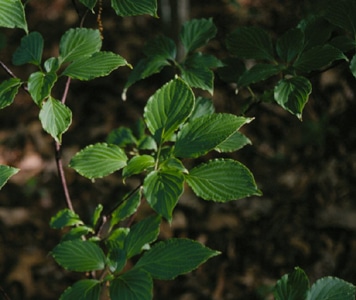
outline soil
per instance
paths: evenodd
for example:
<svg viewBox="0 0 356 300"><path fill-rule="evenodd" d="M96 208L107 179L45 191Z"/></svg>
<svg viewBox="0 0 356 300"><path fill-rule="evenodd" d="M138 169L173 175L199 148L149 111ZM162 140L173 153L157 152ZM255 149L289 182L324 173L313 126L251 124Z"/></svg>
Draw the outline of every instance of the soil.
<svg viewBox="0 0 356 300"><path fill-rule="evenodd" d="M154 295L155 300L201 300L272 299L271 290L278 279L298 266L304 269L312 282L324 276L337 276L352 283L356 282L356 153L355 82L346 65L341 65L313 77L313 93L303 113L303 122L271 103L255 106L247 113L255 120L242 130L254 143L229 156L240 161L252 171L263 196L220 204L199 199L187 188L176 209L172 225L163 223L160 239L176 236L195 239L222 253L192 272L173 281L156 281ZM22 90L12 105L0 111L0 163L15 166L21 169L0 192L0 297L3 289L11 300L37 299L57 299L66 287L79 279L83 275L65 271L56 264L49 254L63 233L49 228L49 219L59 210L66 206L55 166L53 141L42 129L38 120L38 110L26 93ZM155 75L134 85L129 91L125 103L120 97L130 69L123 67L109 77L87 82L72 82L67 104L73 112L73 124L63 138L63 158L66 165L75 153L88 144L104 141L109 131L123 125L130 125L142 115L144 105L151 94L165 82L170 74ZM313 10L315 1L277 1L246 0L242 1L214 0L205 1L191 0L186 18L212 17L218 29L218 35L204 50L222 58L226 56L224 41L226 35L238 26L249 25L263 26L274 38L296 24L303 15ZM162 32L162 26L169 34L175 27L164 27L161 20L146 16L123 18L116 17L109 6L103 5L103 48L120 54L134 65L142 55L141 50L146 41ZM30 28L41 32L45 37L46 57L57 55L60 36L67 29L77 25L77 15L70 0L32 0L28 5ZM123 186L119 174L91 182L66 167L67 180L76 211L87 221L98 202L109 208L131 187ZM244 104L243 92L236 95L234 88L216 78L216 87L213 98L217 111L239 114ZM8 48L0 53L1 59L22 79L34 70L11 66L11 55L23 33L17 30L2 30L7 36ZM54 93L57 98L61 98L64 82L60 82ZM88 15L86 26L96 26L95 16ZM7 73L0 71L0 81L7 79Z"/></svg>

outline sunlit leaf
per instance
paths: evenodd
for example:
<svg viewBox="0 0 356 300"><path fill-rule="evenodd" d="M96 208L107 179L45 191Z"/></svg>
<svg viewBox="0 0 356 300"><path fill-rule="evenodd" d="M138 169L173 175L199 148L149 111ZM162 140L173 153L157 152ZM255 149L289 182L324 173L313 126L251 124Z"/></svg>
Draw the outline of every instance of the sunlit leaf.
<svg viewBox="0 0 356 300"><path fill-rule="evenodd" d="M102 204L99 203L96 207L93 213L92 222L92 226L94 227L96 226L99 219L103 210L103 208Z"/></svg>
<svg viewBox="0 0 356 300"><path fill-rule="evenodd" d="M56 215L51 218L50 223L51 228L58 229L60 229L66 226L71 226L75 225L84 224L83 223L78 215L73 211L69 209L64 209L59 211Z"/></svg>
<svg viewBox="0 0 356 300"><path fill-rule="evenodd" d="M157 14L157 0L139 0L141 1L133 0L111 0L111 4L117 15L125 17L126 16L130 16L146 14L156 17L158 17Z"/></svg>
<svg viewBox="0 0 356 300"><path fill-rule="evenodd" d="M16 174L19 170L19 169L12 167L4 165L0 165L0 190L12 176Z"/></svg>
<svg viewBox="0 0 356 300"><path fill-rule="evenodd" d="M99 280L89 279L84 279L78 281L72 286L66 289L64 293L60 296L59 300L74 300L72 299L81 300L99 300L100 296L101 288L101 283Z"/></svg>
<svg viewBox="0 0 356 300"><path fill-rule="evenodd" d="M55 72L48 73L44 73L39 71L31 74L28 80L28 90L32 98L37 105L40 106L42 105L42 101L46 98L50 96L51 91L54 85L57 80L57 76Z"/></svg>
<svg viewBox="0 0 356 300"><path fill-rule="evenodd" d="M2 109L12 104L16 95L17 95L19 87L20 87L22 83L20 79L16 78L10 78L10 79L3 81L0 85L0 109Z"/></svg>
<svg viewBox="0 0 356 300"><path fill-rule="evenodd" d="M28 32L27 23L25 17L25 13L23 5L21 1L19 0L0 0L0 8L1 6L0 15L0 27L13 28L19 28L23 29L27 34Z"/></svg>
<svg viewBox="0 0 356 300"><path fill-rule="evenodd" d="M93 228L84 225L80 225L72 228L62 236L61 240L62 242L72 240L74 240L83 239L81 238L89 233L92 233L93 235L94 231Z"/></svg>
<svg viewBox="0 0 356 300"><path fill-rule="evenodd" d="M21 44L19 48L17 48L13 55L12 61L14 65L21 65L29 63L39 66L41 63L43 48L44 42L43 38L41 34L37 32L32 32L21 39Z"/></svg>

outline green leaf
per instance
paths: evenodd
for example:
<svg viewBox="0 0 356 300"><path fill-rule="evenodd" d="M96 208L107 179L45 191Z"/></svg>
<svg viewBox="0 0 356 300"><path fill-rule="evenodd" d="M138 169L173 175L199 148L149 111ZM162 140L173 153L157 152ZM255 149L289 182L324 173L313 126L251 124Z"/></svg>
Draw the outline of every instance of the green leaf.
<svg viewBox="0 0 356 300"><path fill-rule="evenodd" d="M126 272L115 279L111 282L109 290L110 290L110 300L152 300L153 296L153 281L151 276L146 272L142 270L138 269L131 269L130 271Z"/></svg>
<svg viewBox="0 0 356 300"><path fill-rule="evenodd" d="M28 29L27 24L25 17L25 13L23 5L21 1L19 0L0 0L0 8L1 6L0 15L0 27L13 28L18 28L22 29L27 33L28 33Z"/></svg>
<svg viewBox="0 0 356 300"><path fill-rule="evenodd" d="M51 91L54 85L57 80L57 76L56 73L50 72L52 73L44 73L39 71L31 74L28 81L28 90L31 96L35 103L39 106L41 106L44 99L50 96Z"/></svg>
<svg viewBox="0 0 356 300"><path fill-rule="evenodd" d="M6 183L9 179L10 178L17 173L18 173L19 169L12 167L4 165L0 165L0 190Z"/></svg>
<svg viewBox="0 0 356 300"><path fill-rule="evenodd" d="M356 76L356 56L355 54L351 60L350 64L350 68L351 72L355 78ZM1 91L1 86L0 89Z"/></svg>
<svg viewBox="0 0 356 300"><path fill-rule="evenodd" d="M202 156L215 148L228 138L243 125L250 122L252 119L237 116L230 114L218 113L220 114L205 115L191 121L185 126L182 129L178 134L174 150L174 155L178 157L191 158Z"/></svg>
<svg viewBox="0 0 356 300"><path fill-rule="evenodd" d="M44 62L44 67L47 73L53 73L57 72L60 66L59 59L56 57L51 57Z"/></svg>
<svg viewBox="0 0 356 300"><path fill-rule="evenodd" d="M169 158L160 163L159 167L161 170L168 171L178 171L184 173L188 173L188 171L180 160L174 157L169 157Z"/></svg>
<svg viewBox="0 0 356 300"><path fill-rule="evenodd" d="M237 83L240 77L246 70L245 64L243 62L240 58L234 57L230 57L222 61L226 65L216 70L219 76L223 81L231 83Z"/></svg>
<svg viewBox="0 0 356 300"><path fill-rule="evenodd" d="M307 295L306 300L341 300L339 299L346 300L354 300L355 298L356 287L352 284L338 278L332 277L325 277L316 281L312 286Z"/></svg>
<svg viewBox="0 0 356 300"><path fill-rule="evenodd" d="M59 244L53 249L52 254L57 263L67 270L81 272L88 272L96 270L101 270L105 268L105 263L106 259L104 254L101 248L93 242L80 240L75 240L71 241L65 241Z"/></svg>
<svg viewBox="0 0 356 300"><path fill-rule="evenodd" d="M298 300L305 299L307 292L309 288L309 281L304 271L298 267L290 274L286 274L279 280L274 288L273 293L276 300Z"/></svg>
<svg viewBox="0 0 356 300"><path fill-rule="evenodd" d="M10 79L3 81L0 85L0 109L2 109L12 104L16 95L17 95L19 87L20 87L22 83L20 79L16 78L10 78Z"/></svg>
<svg viewBox="0 0 356 300"><path fill-rule="evenodd" d="M62 236L61 240L62 242L72 240L78 240L89 233L94 233L94 230L91 228L87 226L83 225L84 226L78 226L70 229L67 233Z"/></svg>
<svg viewBox="0 0 356 300"><path fill-rule="evenodd" d="M124 147L127 145L131 144L135 144L138 142L137 141L133 134L131 129L125 127L122 127L115 129L110 132L106 140L107 144L114 144L120 147Z"/></svg>
<svg viewBox="0 0 356 300"><path fill-rule="evenodd" d="M348 52L356 48L356 41L347 36L337 36L330 40L329 44L334 47L345 53L346 52Z"/></svg>
<svg viewBox="0 0 356 300"><path fill-rule="evenodd" d="M127 165L123 170L123 177L126 178L131 176L135 174L139 174L155 165L155 160L152 156L148 155L141 155L133 157L130 161L129 161Z"/></svg>
<svg viewBox="0 0 356 300"><path fill-rule="evenodd" d="M84 28L72 28L67 31L62 37L60 41L59 49L60 59L61 63L66 62L70 62L79 59L83 59L84 57L88 57L100 50L102 43L99 30L96 30Z"/></svg>
<svg viewBox="0 0 356 300"><path fill-rule="evenodd" d="M143 187L145 195L149 204L157 213L161 215L169 221L172 219L172 214L173 210L177 203L179 198L183 192L184 176L180 172L172 171L154 171L149 174L145 178Z"/></svg>
<svg viewBox="0 0 356 300"><path fill-rule="evenodd" d="M97 0L79 0L80 2L88 8L93 11L94 8L97 2Z"/></svg>
<svg viewBox="0 0 356 300"><path fill-rule="evenodd" d="M180 34L181 41L187 52L191 52L202 46L207 45L208 41L215 37L217 30L211 18L209 19L194 19L185 23L182 27Z"/></svg>
<svg viewBox="0 0 356 300"><path fill-rule="evenodd" d="M139 189L134 193L124 202L112 213L112 217L110 221L111 226L113 226L126 218L136 212L141 200L141 189Z"/></svg>
<svg viewBox="0 0 356 300"><path fill-rule="evenodd" d="M110 145L103 143L99 143L88 146L76 154L71 160L69 166L76 170L80 174L85 177L91 179L96 178L100 178L108 175L126 166L127 157L123 150L119 147L115 145Z"/></svg>
<svg viewBox="0 0 356 300"><path fill-rule="evenodd" d="M213 82L214 78L214 74L210 69L201 67L191 67L185 66L182 70L181 69L182 73L181 75L183 80L187 82L191 87L200 88L200 89L208 91L212 96L213 94L213 89L214 85Z"/></svg>
<svg viewBox="0 0 356 300"><path fill-rule="evenodd" d="M156 56L157 57L162 57L163 59L170 60L174 60L176 56L176 52L177 52L176 46L173 40L165 36L160 36L150 41L144 46L143 53L148 57Z"/></svg>
<svg viewBox="0 0 356 300"><path fill-rule="evenodd" d="M201 97L197 97L199 98L196 98L196 101L194 109L189 119L191 121L205 115L213 115L211 114L215 113L215 108L213 103L211 99Z"/></svg>
<svg viewBox="0 0 356 300"><path fill-rule="evenodd" d="M92 226L95 227L101 215L101 213L103 209L103 208L102 204L98 204L94 211L92 219Z"/></svg>
<svg viewBox="0 0 356 300"><path fill-rule="evenodd" d="M40 67L41 62L44 43L43 37L40 33L36 32L32 32L21 39L21 44L19 48L17 48L13 55L12 61L14 65L22 65L28 63L33 64Z"/></svg>
<svg viewBox="0 0 356 300"><path fill-rule="evenodd" d="M188 184L193 190L196 195L206 200L211 200L219 202L225 202L240 199L254 195L258 196L262 194L258 189L252 174L244 165L236 161L229 159L215 159L194 168L185 176Z"/></svg>
<svg viewBox="0 0 356 300"><path fill-rule="evenodd" d="M126 251L127 255L127 259L131 258L131 257L140 253L145 245L153 242L157 239L160 229L161 217L156 215L140 221L132 226L125 240L124 247L125 252Z"/></svg>
<svg viewBox="0 0 356 300"><path fill-rule="evenodd" d="M91 279L84 279L78 281L72 286L66 289L64 293L60 296L59 300L74 300L72 299L81 300L98 300L100 299L101 287L101 282L97 280Z"/></svg>
<svg viewBox="0 0 356 300"><path fill-rule="evenodd" d="M257 64L255 65L250 69L244 72L239 79L237 83L239 87L249 86L250 85L267 79L277 74L283 70L284 66L282 65L276 65L266 64L260 63L262 64Z"/></svg>
<svg viewBox="0 0 356 300"><path fill-rule="evenodd" d="M301 51L303 48L304 40L304 36L303 32L299 29L297 28L293 28L288 31L284 34L277 40L276 49L277 53L281 59L285 62L289 63L290 62L297 57L297 56Z"/></svg>
<svg viewBox="0 0 356 300"><path fill-rule="evenodd" d="M157 144L153 137L149 135L145 135L147 136L142 137L138 142L137 146L139 150L152 150L156 151L157 149Z"/></svg>
<svg viewBox="0 0 356 300"><path fill-rule="evenodd" d="M217 146L214 150L218 151L219 152L233 152L238 150L249 144L253 144L252 143L246 136L241 133L237 131L233 134L227 139Z"/></svg>
<svg viewBox="0 0 356 300"><path fill-rule="evenodd" d="M90 80L99 77L107 76L109 74L114 70L121 66L127 65L126 60L119 55L115 54L111 52L104 52L103 51L94 53L92 56L86 57L78 58L74 61L63 71L62 75L81 80Z"/></svg>
<svg viewBox="0 0 356 300"><path fill-rule="evenodd" d="M214 55L204 54L200 52L198 52L192 54L188 56L184 62L185 67L186 66L190 66L194 68L200 67L209 68L215 68L224 66L224 65L221 60L220 60L216 57Z"/></svg>
<svg viewBox="0 0 356 300"><path fill-rule="evenodd" d="M108 265L110 269L111 272L119 272L123 269L126 264L127 261L126 256L126 252L122 249L121 249L115 245L117 244L110 242L112 243L108 243L111 245L109 250L108 257Z"/></svg>
<svg viewBox="0 0 356 300"><path fill-rule="evenodd" d="M226 42L227 43L227 47L230 53L240 58L249 59L261 59L270 61L274 61L274 55L272 42L270 37L263 29L255 27L240 27L229 35Z"/></svg>
<svg viewBox="0 0 356 300"><path fill-rule="evenodd" d="M58 229L68 226L78 225L83 224L83 223L78 215L73 211L69 209L64 209L59 211L56 215L51 218L50 223L51 228Z"/></svg>
<svg viewBox="0 0 356 300"><path fill-rule="evenodd" d="M70 109L59 101L51 97L50 96L46 102L43 105L40 111L39 116L43 129L48 133L59 143L61 143L61 137L64 132L68 129L71 123L72 119L72 113Z"/></svg>
<svg viewBox="0 0 356 300"><path fill-rule="evenodd" d="M354 36L356 35L356 3L353 1L348 1L340 0L338 1L329 1L325 15L325 18L331 23L349 32Z"/></svg>
<svg viewBox="0 0 356 300"><path fill-rule="evenodd" d="M343 59L348 60L346 56L338 49L330 45L325 45L321 46L317 46L306 51L302 53L294 63L293 66L300 72L308 73L309 72L320 69L329 65L336 60L340 60Z"/></svg>
<svg viewBox="0 0 356 300"><path fill-rule="evenodd" d="M158 143L162 143L168 140L171 136L178 128L189 116L193 110L195 101L193 92L185 82L180 79L174 79L166 84L160 89L156 91L154 95L150 97L145 107L144 118L148 128L155 138Z"/></svg>
<svg viewBox="0 0 356 300"><path fill-rule="evenodd" d="M146 14L156 17L158 17L157 14L157 0L142 0L138 1L134 0L111 0L111 4L117 15L123 17L128 16L132 16Z"/></svg>
<svg viewBox="0 0 356 300"><path fill-rule="evenodd" d="M274 93L274 97L276 102L286 110L295 115L300 119L302 119L302 112L304 107L307 102L312 90L312 86L309 80L304 77L300 76L296 76L288 79L283 79L275 86Z"/></svg>
<svg viewBox="0 0 356 300"><path fill-rule="evenodd" d="M112 232L106 242L107 247L108 245L109 250L113 250L115 248L119 248L123 249L126 237L130 231L130 228L124 227L119 227ZM126 259L126 255L125 253L125 257Z"/></svg>
<svg viewBox="0 0 356 300"><path fill-rule="evenodd" d="M185 274L195 269L210 258L219 254L220 252L212 250L197 242L187 239L181 239L173 238L156 244L149 250L145 253L137 263L134 269L142 269L151 274L153 278L165 280L169 280L173 279L179 275Z"/></svg>

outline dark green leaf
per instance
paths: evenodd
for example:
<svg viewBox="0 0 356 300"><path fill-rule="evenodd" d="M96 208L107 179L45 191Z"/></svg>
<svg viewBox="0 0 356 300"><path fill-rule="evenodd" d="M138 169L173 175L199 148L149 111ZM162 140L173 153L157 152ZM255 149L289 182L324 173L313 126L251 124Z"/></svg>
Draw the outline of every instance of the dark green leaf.
<svg viewBox="0 0 356 300"><path fill-rule="evenodd" d="M274 61L273 45L270 37L263 29L255 27L240 27L228 36L227 41L227 47L230 53L241 58L250 59L262 59L270 61Z"/></svg>
<svg viewBox="0 0 356 300"><path fill-rule="evenodd" d="M281 59L285 62L290 62L297 57L297 56L301 51L303 48L304 40L304 36L303 32L299 29L297 28L293 28L288 31L284 34L277 40L276 49L277 53Z"/></svg>
<svg viewBox="0 0 356 300"><path fill-rule="evenodd" d="M127 261L126 256L126 251L123 250L116 246L110 249L108 255L108 264L111 272L119 272L123 269L126 264Z"/></svg>
<svg viewBox="0 0 356 300"><path fill-rule="evenodd" d="M12 167L4 165L0 165L0 190L6 183L9 179L11 177L16 174L19 170L19 169Z"/></svg>
<svg viewBox="0 0 356 300"><path fill-rule="evenodd" d="M183 80L187 82L191 87L200 88L200 89L208 91L212 96L213 93L213 89L214 85L213 82L214 78L214 74L210 69L202 67L193 67L185 66L182 70L181 69L182 73L181 75Z"/></svg>
<svg viewBox="0 0 356 300"><path fill-rule="evenodd" d="M21 65L29 63L39 66L41 63L43 48L44 42L43 38L41 34L37 32L32 32L21 39L21 44L19 48L14 52L12 61L14 65Z"/></svg>
<svg viewBox="0 0 356 300"><path fill-rule="evenodd" d="M196 195L206 200L211 200L219 202L225 202L255 195L259 196L261 193L258 189L252 174L244 165L236 161L229 159L215 159L194 168L186 175L186 180L188 184L193 190Z"/></svg>
<svg viewBox="0 0 356 300"><path fill-rule="evenodd" d="M356 48L356 41L347 36L336 36L336 37L330 40L329 44L334 47L345 53L346 52L348 52Z"/></svg>
<svg viewBox="0 0 356 300"><path fill-rule="evenodd" d="M200 265L210 258L219 254L220 252L212 250L197 242L187 239L177 239L175 238L155 244L151 249L147 251L137 263L134 269L142 269L151 274L153 278L165 280L169 280L173 279L179 275L188 273L195 269Z"/></svg>
<svg viewBox="0 0 356 300"><path fill-rule="evenodd" d="M64 209L59 211L56 215L51 218L50 223L51 228L58 229L68 226L78 225L83 224L83 223L78 215L73 211L69 209Z"/></svg>
<svg viewBox="0 0 356 300"><path fill-rule="evenodd" d="M215 112L215 108L213 103L211 99L201 97L197 97L199 98L196 98L196 101L194 109L189 119L191 121L205 115L210 115L214 113Z"/></svg>
<svg viewBox="0 0 356 300"><path fill-rule="evenodd" d="M161 215L169 221L172 219L172 214L173 210L177 203L179 198L183 192L184 176L180 172L174 171L154 171L149 174L145 178L143 187L145 195L149 204L157 213Z"/></svg>
<svg viewBox="0 0 356 300"><path fill-rule="evenodd" d="M103 143L98 143L93 145L90 145L83 149L74 156L71 160L69 166L76 170L80 174L90 179L95 178L100 178L108 175L126 166L127 157L123 150L119 147L115 145L110 145Z"/></svg>
<svg viewBox="0 0 356 300"><path fill-rule="evenodd" d="M217 30L211 18L209 19L194 19L185 23L182 27L180 34L180 38L184 47L188 51L186 52L191 52L202 46L207 45L208 41L215 37Z"/></svg>
<svg viewBox="0 0 356 300"><path fill-rule="evenodd" d="M130 228L124 227L119 227L112 232L106 242L106 244L109 250L114 250L112 249L118 248L123 249L126 237L130 231Z"/></svg>
<svg viewBox="0 0 356 300"><path fill-rule="evenodd" d="M129 16L148 14L152 16L157 17L157 0L139 0L141 1L133 0L111 0L111 4L117 15L122 17Z"/></svg>
<svg viewBox="0 0 356 300"><path fill-rule="evenodd" d="M166 60L174 60L176 56L176 46L173 40L165 36L160 36L150 41L146 44L146 45L143 50L144 54L149 57L158 56L156 57L161 57Z"/></svg>
<svg viewBox="0 0 356 300"><path fill-rule="evenodd" d="M115 129L110 132L106 140L107 144L114 144L120 147L124 147L127 145L132 144L136 144L137 142L136 138L134 137L132 132L131 129L125 127L121 127L116 129Z"/></svg>
<svg viewBox="0 0 356 300"><path fill-rule="evenodd" d="M0 27L13 28L19 28L23 29L26 33L28 33L28 29L27 24L25 17L25 13L23 5L21 1L22 0L0 0L0 8L1 6L0 15Z"/></svg>
<svg viewBox="0 0 356 300"><path fill-rule="evenodd" d="M349 32L354 36L356 35L356 5L355 1L350 1L340 0L338 1L329 1L325 15L326 19L333 24Z"/></svg>
<svg viewBox="0 0 356 300"><path fill-rule="evenodd" d="M236 151L240 149L249 144L252 144L250 140L244 135L237 131L235 133L231 135L231 136L216 147L215 150L219 152L231 152Z"/></svg>
<svg viewBox="0 0 356 300"><path fill-rule="evenodd" d="M16 95L17 95L19 87L20 87L22 83L20 79L16 78L11 78L2 82L0 85L0 109L2 109L12 104Z"/></svg>
<svg viewBox="0 0 356 300"><path fill-rule="evenodd" d="M169 157L169 158L160 163L159 169L166 171L176 171L184 173L188 173L188 171L183 164L179 159L173 157Z"/></svg>
<svg viewBox="0 0 356 300"><path fill-rule="evenodd" d="M126 218L134 213L137 209L140 203L141 197L141 189L139 189L134 193L124 202L112 213L112 217L110 221L111 226L113 226Z"/></svg>
<svg viewBox="0 0 356 300"><path fill-rule="evenodd" d="M53 249L52 254L57 263L61 265L64 268L68 270L80 272L89 272L95 270L100 270L104 269L105 265L106 258L101 248L93 242L80 240L74 240L72 241L65 241L59 244Z"/></svg>
<svg viewBox="0 0 356 300"><path fill-rule="evenodd" d="M274 293L275 300L298 300L305 299L307 292L309 288L309 281L304 271L298 267L290 274L286 274L279 280L274 288L273 295Z"/></svg>
<svg viewBox="0 0 356 300"><path fill-rule="evenodd" d="M262 64L263 63L255 65L252 68L244 72L239 79L237 83L239 87L242 87L250 85L254 83L262 81L267 79L277 74L282 71L284 67L283 65L280 65Z"/></svg>
<svg viewBox="0 0 356 300"><path fill-rule="evenodd" d="M66 289L64 293L60 296L59 300L74 300L72 299L81 300L99 300L100 296L101 288L101 282L97 280L91 279L84 279L77 282L72 286Z"/></svg>
<svg viewBox="0 0 356 300"><path fill-rule="evenodd" d="M93 10L93 9L95 6L97 2L97 0L79 0L81 3L91 10Z"/></svg>
<svg viewBox="0 0 356 300"><path fill-rule="evenodd" d="M205 54L198 52L192 54L188 56L184 62L184 65L189 68L189 67L196 68L200 67L200 68L204 67L205 68L215 68L224 66L224 64L217 58L213 55Z"/></svg>
<svg viewBox="0 0 356 300"><path fill-rule="evenodd" d="M42 106L42 104L43 100L50 96L51 91L54 85L57 80L57 76L56 73L50 72L52 73L44 73L39 71L31 74L28 81L28 90L31 96L34 101L38 106Z"/></svg>
<svg viewBox="0 0 356 300"><path fill-rule="evenodd" d="M217 72L220 78L224 81L231 83L237 83L240 76L244 73L246 69L245 65L241 59L239 58L234 57L230 57L222 61L224 62L225 66L218 69Z"/></svg>
<svg viewBox="0 0 356 300"><path fill-rule="evenodd" d="M131 176L135 174L139 174L151 167L153 167L155 163L155 159L152 156L148 155L142 155L140 156L136 156L131 159L123 170L123 177L126 178Z"/></svg>

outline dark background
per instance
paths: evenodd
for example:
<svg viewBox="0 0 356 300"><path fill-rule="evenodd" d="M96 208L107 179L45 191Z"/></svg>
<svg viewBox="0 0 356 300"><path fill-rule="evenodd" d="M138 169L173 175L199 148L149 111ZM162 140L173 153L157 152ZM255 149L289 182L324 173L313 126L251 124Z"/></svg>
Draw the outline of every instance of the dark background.
<svg viewBox="0 0 356 300"><path fill-rule="evenodd" d="M356 205L354 197L356 190L356 131L355 82L346 65L342 64L333 69L313 77L313 93L304 111L303 122L273 104L262 104L252 108L247 115L256 119L242 130L254 143L230 156L250 167L264 196L220 204L199 200L187 189L176 209L172 226L163 223L160 239L175 236L195 239L222 253L188 275L179 277L172 282L155 281L155 299L200 300L271 299L270 290L278 279L298 265L304 269L312 282L323 276L338 276L352 283L356 283ZM0 285L12 299L57 299L64 289L82 275L63 271L48 254L59 241L61 233L48 227L50 217L65 206L56 170L52 140L42 129L38 119L38 110L26 93L21 91L13 105L0 111L0 163L22 168L0 192ZM135 84L129 91L126 103L121 100L122 89L130 70L124 66L107 77L88 82L73 81L67 103L73 112L73 124L63 138L63 156L66 163L80 149L89 144L104 141L109 131L122 125L130 125L141 116L148 97L172 75L167 71ZM246 0L237 2L226 0L191 0L181 19L212 17L218 29L218 36L203 50L222 58L227 56L224 40L229 32L241 25L258 25L268 31L274 39L291 27L296 26L300 19L322 7L323 1ZM124 18L117 17L104 0L103 18L104 34L103 49L119 53L134 65L142 56L141 50L147 40L163 32L174 37L180 24L176 14L175 1L162 0L167 7L173 7L172 17L168 11L160 11L161 19L144 16ZM70 0L32 0L27 7L30 31L40 31L45 39L45 58L58 55L58 42L64 31L78 25L78 16ZM98 202L107 207L114 205L131 186L123 186L117 174L93 183L66 168L70 192L77 212L87 221ZM243 93L236 95L233 87L217 79L213 100L217 111L239 114L244 103ZM11 65L11 55L24 33L19 30L0 29L6 34L8 46L0 52L0 57L19 77L26 79L34 69L30 66L16 68ZM64 82L60 82L52 95L61 99ZM84 26L97 27L95 16L89 15ZM7 74L0 69L0 80L8 79Z"/></svg>

